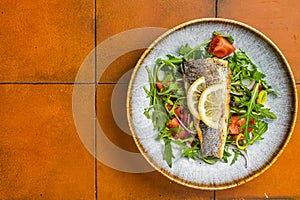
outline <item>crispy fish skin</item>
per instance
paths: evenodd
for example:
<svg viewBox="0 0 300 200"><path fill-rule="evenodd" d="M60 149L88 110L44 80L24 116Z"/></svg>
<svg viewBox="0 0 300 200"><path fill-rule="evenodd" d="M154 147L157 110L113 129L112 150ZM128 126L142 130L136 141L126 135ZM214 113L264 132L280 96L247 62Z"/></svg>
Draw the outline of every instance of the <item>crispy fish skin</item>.
<svg viewBox="0 0 300 200"><path fill-rule="evenodd" d="M214 129L207 126L202 122L198 120L194 120L195 127L197 131L199 138L201 146L202 156L205 157L212 156L218 158L222 158L224 150L227 134L227 126L230 109L229 107L230 99L231 73L230 69L228 66L228 62L225 60L217 58L208 58L206 59L201 59L188 61L183 64L184 81L186 82L186 88L196 80L200 77L204 76L206 81L207 86L220 83L225 85L223 112L222 115L222 119L220 122L220 129Z"/></svg>

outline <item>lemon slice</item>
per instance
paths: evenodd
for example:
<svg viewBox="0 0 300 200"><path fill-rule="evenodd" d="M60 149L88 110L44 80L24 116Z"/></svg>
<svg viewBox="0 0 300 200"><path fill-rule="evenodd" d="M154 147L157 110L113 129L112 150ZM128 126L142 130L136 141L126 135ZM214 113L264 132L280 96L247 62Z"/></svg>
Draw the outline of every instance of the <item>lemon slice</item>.
<svg viewBox="0 0 300 200"><path fill-rule="evenodd" d="M198 111L200 115L200 119L208 126L215 129L219 129L221 120L223 115L224 115L225 109L225 98L226 84L214 84L212 85L207 87L202 93L200 97L198 107Z"/></svg>
<svg viewBox="0 0 300 200"><path fill-rule="evenodd" d="M198 110L198 104L201 93L203 92L206 87L205 79L204 77L200 77L194 82L192 84L189 88L187 92L187 104L190 112L196 119L200 119L200 116Z"/></svg>

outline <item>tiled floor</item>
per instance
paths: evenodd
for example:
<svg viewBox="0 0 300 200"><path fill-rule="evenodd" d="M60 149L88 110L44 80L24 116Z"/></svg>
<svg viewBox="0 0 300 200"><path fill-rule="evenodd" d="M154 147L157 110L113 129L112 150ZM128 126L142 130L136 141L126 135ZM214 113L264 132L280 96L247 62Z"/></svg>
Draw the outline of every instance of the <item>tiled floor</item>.
<svg viewBox="0 0 300 200"><path fill-rule="evenodd" d="M94 158L88 153L81 143L76 132L73 121L71 99L72 101L72 85L22 84L0 84L0 90L1 112L0 116L1 120L0 127L1 132L0 149L1 160L0 165L0 199L35 199L40 197L44 197L50 199L63 199L67 198L74 199L78 198L87 199L93 198L94 194Z"/></svg>
<svg viewBox="0 0 300 200"><path fill-rule="evenodd" d="M250 182L231 189L218 191L204 191L184 187L173 182L152 170L146 173L127 173L107 165L99 156L106 154L100 147L102 143L98 142L100 130L116 146L127 151L138 153L127 126L125 106L126 93L130 72L145 48L165 30L188 20L205 17L220 17L238 20L257 28L275 42L290 62L297 84L300 80L298 52L300 26L298 22L300 18L300 0L273 1L251 0L200 0L196 1L170 0L162 1L156 0L126 1L74 0L0 1L0 151L0 199L181 199L215 199L300 198L299 177L300 167L298 153L300 127L298 120L291 140L286 149L273 166L260 176ZM118 33L129 31L133 29L150 27L154 29L147 36L142 33L134 38L126 38L118 37ZM82 112L79 116L82 120L80 125L88 130L87 135L81 136L74 112L79 107ZM74 89L78 86L84 88L78 102L74 103ZM114 47L94 50L94 46L106 43ZM95 105L96 113L85 115ZM116 41L122 42L122 46L116 46ZM82 137L88 142L88 149L86 147ZM82 72L84 62L88 67ZM84 77L79 77L78 73L84 73ZM103 130L97 128L98 123Z"/></svg>
<svg viewBox="0 0 300 200"><path fill-rule="evenodd" d="M94 47L94 5L93 1L78 1L74 0L62 1L37 1L27 0L21 1L14 0L10 1L0 1L1 17L0 25L1 29L1 44L0 51L1 55L0 60L1 63L0 80L2 82L73 82L82 61Z"/></svg>

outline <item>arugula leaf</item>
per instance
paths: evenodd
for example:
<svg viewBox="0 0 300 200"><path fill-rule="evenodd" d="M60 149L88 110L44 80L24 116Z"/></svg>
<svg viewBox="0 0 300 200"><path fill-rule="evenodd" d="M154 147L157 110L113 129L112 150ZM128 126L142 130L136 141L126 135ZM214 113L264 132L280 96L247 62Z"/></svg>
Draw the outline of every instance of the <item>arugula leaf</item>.
<svg viewBox="0 0 300 200"><path fill-rule="evenodd" d="M165 144L163 158L167 163L170 168L172 167L172 160L173 156L172 152L171 141L170 139L164 139Z"/></svg>
<svg viewBox="0 0 300 200"><path fill-rule="evenodd" d="M236 162L238 158L241 153L240 150L234 149L233 148L234 156L232 160L230 165L232 165Z"/></svg>
<svg viewBox="0 0 300 200"><path fill-rule="evenodd" d="M162 130L165 126L168 120L168 116L164 110L164 108L163 106L159 104L155 104L153 107L154 110L152 114L151 119L153 123L153 125L155 130Z"/></svg>
<svg viewBox="0 0 300 200"><path fill-rule="evenodd" d="M179 58L169 54L166 55L167 59L158 58L156 61L157 64L168 64L170 66L177 65L175 64L180 64L184 61L183 60L182 58Z"/></svg>
<svg viewBox="0 0 300 200"><path fill-rule="evenodd" d="M150 108L148 107L144 109L144 115L145 115L147 119L151 119Z"/></svg>
<svg viewBox="0 0 300 200"><path fill-rule="evenodd" d="M183 150L182 157L188 157L194 160L196 160L196 158L200 156L200 147L197 145L192 146L194 147L188 147Z"/></svg>
<svg viewBox="0 0 300 200"><path fill-rule="evenodd" d="M183 58L178 58L172 55L168 54L167 57L169 59L164 59L160 58L156 60L156 64L160 64L160 65L159 69L166 65L172 67L173 69L174 74L176 73L177 69L177 65L179 65L184 61Z"/></svg>
<svg viewBox="0 0 300 200"><path fill-rule="evenodd" d="M179 54L180 55L184 57L182 58L186 61L192 59L201 59L210 57L210 54L206 51L201 50L201 46L202 47L210 43L212 41L210 40L207 41L202 43L198 45L193 48L191 48L188 44L184 45L181 46L178 52Z"/></svg>
<svg viewBox="0 0 300 200"><path fill-rule="evenodd" d="M261 108L260 111L260 116L264 118L275 119L277 119L277 117L274 113L270 111L270 108Z"/></svg>
<svg viewBox="0 0 300 200"><path fill-rule="evenodd" d="M156 97L157 89L155 84L156 82L155 78L152 74L149 67L147 65L146 68L148 75L149 82L150 86L150 90L148 90L145 86L144 89L145 90L147 94L150 99L150 102L148 110L150 110L150 107L154 105L157 101ZM154 67L153 71L154 71L153 73L156 74L156 68Z"/></svg>
<svg viewBox="0 0 300 200"><path fill-rule="evenodd" d="M227 145L224 149L223 158L222 158L225 163L228 163L228 157L230 157L232 155L229 151L229 146ZM229 140L231 144L231 137ZM227 137L227 141L228 143L228 139Z"/></svg>
<svg viewBox="0 0 300 200"><path fill-rule="evenodd" d="M265 133L267 131L268 127L268 123L267 123L264 121L260 120L258 123L258 127L257 129L253 131L253 137L249 142L250 145L254 143L254 142L258 140L262 140L263 138L261 137L263 133Z"/></svg>
<svg viewBox="0 0 300 200"><path fill-rule="evenodd" d="M260 72L255 70L252 76L253 79L257 81L259 81L263 79L264 77L265 79L265 74L264 74Z"/></svg>
<svg viewBox="0 0 300 200"><path fill-rule="evenodd" d="M186 54L192 50L192 49L188 44L184 44L186 45L183 45L180 47L178 52L180 56L181 55L184 56Z"/></svg>
<svg viewBox="0 0 300 200"><path fill-rule="evenodd" d="M243 115L240 117L246 119L246 121L242 126L241 124L241 128L244 128L244 136L247 143L249 140L249 135L250 121L252 117L256 117L252 115L252 110L253 110L256 103L255 102L258 95L258 90L260 83L261 82L257 82L255 87L253 91L251 93L251 98L249 102L243 104L241 105L247 107L247 112Z"/></svg>

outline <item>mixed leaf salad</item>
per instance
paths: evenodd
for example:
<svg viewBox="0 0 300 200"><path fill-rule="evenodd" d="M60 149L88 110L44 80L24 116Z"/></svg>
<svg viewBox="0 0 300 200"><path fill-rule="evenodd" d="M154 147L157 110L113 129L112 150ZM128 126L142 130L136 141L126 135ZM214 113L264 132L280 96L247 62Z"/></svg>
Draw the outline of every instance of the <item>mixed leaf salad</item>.
<svg viewBox="0 0 300 200"><path fill-rule="evenodd" d="M276 115L268 108L265 107L266 101L269 94L277 94L265 80L265 75L258 70L258 67L244 51L240 49L236 50L233 45L235 41L231 36L213 32L211 39L193 47L187 44L182 45L173 55L168 55L164 58L158 58L151 71L148 65L146 68L148 73L150 88L144 87L144 89L150 102L144 113L147 118L152 120L154 129L158 131L158 139L164 141L164 147L163 158L171 168L174 158L172 144L181 149L181 156L196 160L202 160L207 163L212 164L219 162L234 164L240 155L246 159L246 167L248 162L247 147L262 139L263 141L263 135L268 129L268 119L276 119ZM203 157L201 154L200 142L193 124L192 116L189 111L186 99L186 94L182 72L182 66L183 62L193 59L202 59L216 56L227 61L232 74L230 100L230 115L228 121L228 129L226 142L222 159L218 159L213 157Z"/></svg>

